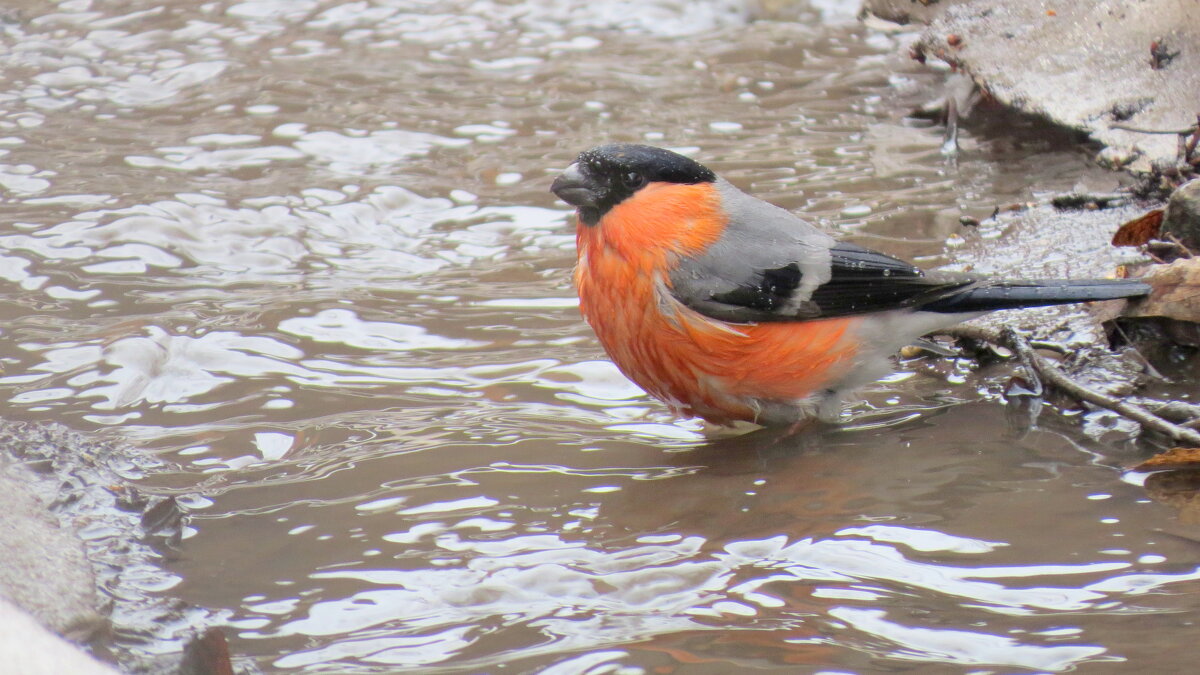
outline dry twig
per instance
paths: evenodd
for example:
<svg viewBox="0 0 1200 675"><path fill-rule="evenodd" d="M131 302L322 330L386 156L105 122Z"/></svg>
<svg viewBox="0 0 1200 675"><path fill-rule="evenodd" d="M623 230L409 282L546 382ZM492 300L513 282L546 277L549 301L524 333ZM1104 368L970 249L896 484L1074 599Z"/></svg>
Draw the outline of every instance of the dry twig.
<svg viewBox="0 0 1200 675"><path fill-rule="evenodd" d="M1186 135L1194 133L1197 129L1197 125L1174 129L1151 129L1118 123L1110 124L1110 128L1137 133L1165 135Z"/></svg>
<svg viewBox="0 0 1200 675"><path fill-rule="evenodd" d="M1171 422L1133 403L1116 398L1087 387L1073 380L1055 365L1035 352L1034 347L1028 339L1009 328L1001 332L974 326L958 326L944 331L947 335L972 339L1001 346L1012 351L1033 368L1044 381L1055 388L1078 399L1111 411L1137 422L1145 428L1156 430L1178 441L1200 447L1200 432Z"/></svg>
<svg viewBox="0 0 1200 675"><path fill-rule="evenodd" d="M1173 421L1185 427L1192 428L1200 424L1200 405L1190 403L1182 401L1164 401L1142 397L1129 400L1134 404L1147 409L1160 416Z"/></svg>

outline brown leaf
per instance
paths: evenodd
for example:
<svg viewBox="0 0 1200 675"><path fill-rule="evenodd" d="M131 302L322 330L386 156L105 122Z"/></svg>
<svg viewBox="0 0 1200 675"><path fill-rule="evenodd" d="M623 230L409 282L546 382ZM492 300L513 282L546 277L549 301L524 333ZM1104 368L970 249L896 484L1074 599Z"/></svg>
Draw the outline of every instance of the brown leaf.
<svg viewBox="0 0 1200 675"><path fill-rule="evenodd" d="M183 657L179 665L179 673L186 675L235 675L226 636L220 627L210 627L202 634L192 638L185 647Z"/></svg>
<svg viewBox="0 0 1200 675"><path fill-rule="evenodd" d="M1123 313L1126 317L1162 317L1189 322L1200 323L1200 258L1187 258L1163 265L1151 265L1139 280L1149 284L1153 290L1149 296L1139 301L1131 302Z"/></svg>
<svg viewBox="0 0 1200 675"><path fill-rule="evenodd" d="M1142 246L1159 235L1164 215L1164 209L1159 208L1150 211L1121 225L1112 239L1112 246Z"/></svg>
<svg viewBox="0 0 1200 675"><path fill-rule="evenodd" d="M1155 455L1133 467L1132 471L1145 472L1184 469L1200 469L1200 448L1192 448L1176 447Z"/></svg>

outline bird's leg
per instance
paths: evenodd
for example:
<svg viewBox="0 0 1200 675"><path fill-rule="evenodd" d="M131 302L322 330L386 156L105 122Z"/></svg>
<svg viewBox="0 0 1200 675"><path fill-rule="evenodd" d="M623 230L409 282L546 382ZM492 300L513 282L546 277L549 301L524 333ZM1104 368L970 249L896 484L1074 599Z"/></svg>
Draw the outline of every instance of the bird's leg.
<svg viewBox="0 0 1200 675"><path fill-rule="evenodd" d="M793 423L787 427L787 430L775 441L777 442L784 439L793 437L801 432L811 428L816 424L816 419L811 416Z"/></svg>

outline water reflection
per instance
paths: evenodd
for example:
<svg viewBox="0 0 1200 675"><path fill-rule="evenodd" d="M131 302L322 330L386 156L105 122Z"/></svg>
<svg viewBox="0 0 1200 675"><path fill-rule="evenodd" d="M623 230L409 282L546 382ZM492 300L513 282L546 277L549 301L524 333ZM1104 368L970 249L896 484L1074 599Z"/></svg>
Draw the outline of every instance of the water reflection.
<svg viewBox="0 0 1200 675"><path fill-rule="evenodd" d="M1001 440L1003 428L989 429L987 419L1004 424L991 405L951 407L921 422L864 431L833 430L795 439L767 431L696 445L676 445L671 453L648 445L608 443L604 450L574 449L572 465L549 465L489 459L537 457L567 438L517 439L485 456L463 455L445 443L428 447L325 460L359 466L356 491L371 498L356 502L310 494L301 508L282 497L271 510L228 520L241 500L269 503L272 479L244 476L268 495L230 491L203 515L194 546L213 538L235 551L256 551L253 540L274 529L291 541L247 559L269 561L280 591L237 598L240 640L277 645L275 668L322 667L351 671L383 663L417 672L467 672L512 660L546 666L573 652L623 646L638 654L696 632L719 631L725 644L752 644L766 664L851 665L861 658L1057 671L1126 657L1104 645L1121 623L1097 625L1096 617L1158 612L1145 598L1200 581L1200 570L1176 541L1142 541L1137 550L1111 551L1156 527L1157 508L1136 505L1128 489L1117 528L1103 518L1067 518L1096 502L1087 485L1110 473L1105 467L1074 462L1081 450L1055 432L1036 432L1019 444ZM1062 533L1027 531L1030 512L1047 522L1070 522L1072 548L1042 546ZM186 586L199 590L216 568L185 563ZM717 646L690 645L687 658L726 660ZM402 466L409 476L372 491L370 476L393 475ZM312 553L325 552L306 564L278 557L294 547ZM852 650L808 652L814 638ZM1041 486L1011 499L1024 483ZM443 473L416 475L423 468L441 467ZM1009 482L993 480L1007 466ZM630 663L649 662L626 651Z"/></svg>
<svg viewBox="0 0 1200 675"><path fill-rule="evenodd" d="M298 274L335 268L340 275L406 276L432 272L450 263L465 264L504 253L512 244L507 237L517 231L529 244L564 246L568 237L548 238L565 223L564 211L523 207L456 205L449 199L425 198L399 187L382 187L360 196L357 186L346 186L339 190L307 190L295 197L257 197L233 206L220 199L200 194L179 194L175 200L118 209L91 210L75 214L69 221L28 233L0 235L0 250L32 254L48 261L110 259L115 262L85 266L82 271L94 274L141 274L153 267L244 283L260 275ZM18 270L29 265L17 261L8 275L19 282L27 279Z"/></svg>

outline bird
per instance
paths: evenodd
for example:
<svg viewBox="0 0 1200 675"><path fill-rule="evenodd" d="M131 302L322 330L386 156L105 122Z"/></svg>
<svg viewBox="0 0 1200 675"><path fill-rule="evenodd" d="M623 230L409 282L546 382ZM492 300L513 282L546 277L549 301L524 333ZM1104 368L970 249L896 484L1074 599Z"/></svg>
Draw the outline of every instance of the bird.
<svg viewBox="0 0 1200 675"><path fill-rule="evenodd" d="M693 159L660 147L615 142L585 150L552 181L551 193L576 208L577 265L573 274L582 313L618 370L680 417L698 417L721 426L746 421L765 426L835 423L842 417L844 399L858 388L892 372L891 355L923 336L994 310L1135 297L1150 293L1147 284L1125 279L1049 280L999 280L954 273L928 272L898 258L832 237L793 213L747 194Z"/></svg>

